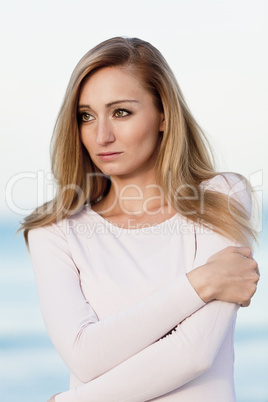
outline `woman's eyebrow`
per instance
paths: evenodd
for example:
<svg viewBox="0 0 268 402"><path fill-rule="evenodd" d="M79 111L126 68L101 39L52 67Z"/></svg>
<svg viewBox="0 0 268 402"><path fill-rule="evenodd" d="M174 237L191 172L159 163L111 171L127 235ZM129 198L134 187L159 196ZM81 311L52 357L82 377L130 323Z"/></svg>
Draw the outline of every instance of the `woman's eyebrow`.
<svg viewBox="0 0 268 402"><path fill-rule="evenodd" d="M127 99L123 99L121 100L113 101L106 104L105 107L108 108L117 104L124 103L139 103L139 101L137 100ZM78 105L78 107L79 109L86 108L90 109L90 105L88 104L80 104L82 105Z"/></svg>
<svg viewBox="0 0 268 402"><path fill-rule="evenodd" d="M111 102L107 104L106 105L107 109L108 108L117 104L124 103L136 103L140 102L137 100L125 99L121 99L123 100L119 100Z"/></svg>

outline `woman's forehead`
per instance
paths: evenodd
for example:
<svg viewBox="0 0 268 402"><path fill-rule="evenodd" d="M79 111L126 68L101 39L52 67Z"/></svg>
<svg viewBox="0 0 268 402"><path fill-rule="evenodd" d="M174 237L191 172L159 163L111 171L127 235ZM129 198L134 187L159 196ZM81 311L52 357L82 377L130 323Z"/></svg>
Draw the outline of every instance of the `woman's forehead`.
<svg viewBox="0 0 268 402"><path fill-rule="evenodd" d="M103 96L108 103L113 101L113 99L108 99L115 93L123 99L134 98L141 95L145 96L145 92L149 93L148 92L139 78L126 68L116 67L105 67L98 70L88 77L86 81L82 85L80 93L80 102L83 102L83 98L99 97Z"/></svg>

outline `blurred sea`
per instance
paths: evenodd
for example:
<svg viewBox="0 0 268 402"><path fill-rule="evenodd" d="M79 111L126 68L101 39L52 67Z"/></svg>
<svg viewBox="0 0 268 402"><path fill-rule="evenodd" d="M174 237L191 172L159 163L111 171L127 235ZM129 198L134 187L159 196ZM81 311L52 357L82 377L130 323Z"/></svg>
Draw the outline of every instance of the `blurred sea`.
<svg viewBox="0 0 268 402"><path fill-rule="evenodd" d="M45 402L52 394L69 389L69 373L47 336L41 316L31 263L23 241L22 234L15 235L18 225L18 221L2 221L0 228L1 263L0 269L0 402ZM268 269L267 265L268 257L268 227L260 234L260 247L256 249L255 257L259 263L261 271L261 280L256 294L249 308L239 309L235 341L235 377L237 397L237 402L268 402Z"/></svg>

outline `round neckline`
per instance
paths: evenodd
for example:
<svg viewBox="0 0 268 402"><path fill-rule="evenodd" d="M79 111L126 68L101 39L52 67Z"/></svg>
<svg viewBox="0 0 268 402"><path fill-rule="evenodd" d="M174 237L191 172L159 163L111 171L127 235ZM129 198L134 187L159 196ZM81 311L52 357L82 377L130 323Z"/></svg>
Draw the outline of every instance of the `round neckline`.
<svg viewBox="0 0 268 402"><path fill-rule="evenodd" d="M177 212L172 216L164 221L154 225L145 226L138 228L128 228L111 223L110 221L106 219L95 211L89 206L87 207L90 208L88 213L92 213L102 221L109 226L117 230L122 230L128 232L148 231L152 230L152 232L156 228L158 228L163 227L171 222L177 218L181 217L179 216L181 215Z"/></svg>

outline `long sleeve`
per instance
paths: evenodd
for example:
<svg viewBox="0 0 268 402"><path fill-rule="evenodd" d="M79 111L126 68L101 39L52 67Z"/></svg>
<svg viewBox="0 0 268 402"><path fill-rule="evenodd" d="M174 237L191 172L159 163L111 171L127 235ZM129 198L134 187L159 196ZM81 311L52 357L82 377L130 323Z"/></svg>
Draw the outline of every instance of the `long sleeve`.
<svg viewBox="0 0 268 402"><path fill-rule="evenodd" d="M56 397L56 402L113 402L144 402L165 394L180 387L203 373L210 368L230 326L233 322L238 308L235 304L212 301L178 325L172 333L156 342L105 374L82 386L63 393Z"/></svg>
<svg viewBox="0 0 268 402"><path fill-rule="evenodd" d="M49 334L56 348L71 371L80 381L87 382L111 369L151 344L166 334L181 321L204 305L203 301L198 296L185 275L178 276L161 289L142 301L99 321L97 315L83 294L80 283L78 270L70 254L66 240L61 230L56 225L52 227L40 228L30 231L29 238L30 252L35 272L42 314Z"/></svg>

